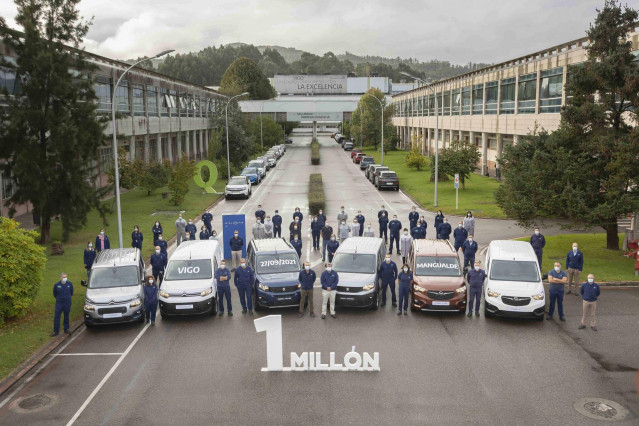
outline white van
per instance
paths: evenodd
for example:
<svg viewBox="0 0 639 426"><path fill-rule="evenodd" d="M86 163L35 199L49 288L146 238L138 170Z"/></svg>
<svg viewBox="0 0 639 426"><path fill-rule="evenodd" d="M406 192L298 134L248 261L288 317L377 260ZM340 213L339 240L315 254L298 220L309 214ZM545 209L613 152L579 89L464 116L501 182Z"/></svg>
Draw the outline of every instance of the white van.
<svg viewBox="0 0 639 426"><path fill-rule="evenodd" d="M494 316L534 318L543 320L545 308L545 294L541 275L534 250L528 242L504 240L495 240L490 243L485 260L487 278L484 288L484 299L485 303L484 312L486 316Z"/></svg>
<svg viewBox="0 0 639 426"><path fill-rule="evenodd" d="M217 298L217 285L214 275L222 259L221 247L216 240L194 240L183 242L174 252L168 262L159 294L160 313L163 318L169 315L184 315L209 313L214 316L217 312L218 307Z"/></svg>

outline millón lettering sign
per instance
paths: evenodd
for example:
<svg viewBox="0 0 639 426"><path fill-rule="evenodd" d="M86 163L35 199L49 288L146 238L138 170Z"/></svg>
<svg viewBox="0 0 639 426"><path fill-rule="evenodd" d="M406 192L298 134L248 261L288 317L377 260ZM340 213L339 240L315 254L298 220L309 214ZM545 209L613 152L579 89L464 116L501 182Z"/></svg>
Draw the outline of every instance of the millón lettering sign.
<svg viewBox="0 0 639 426"><path fill-rule="evenodd" d="M281 94L338 94L347 93L347 79L346 75L276 75L274 78L274 88Z"/></svg>

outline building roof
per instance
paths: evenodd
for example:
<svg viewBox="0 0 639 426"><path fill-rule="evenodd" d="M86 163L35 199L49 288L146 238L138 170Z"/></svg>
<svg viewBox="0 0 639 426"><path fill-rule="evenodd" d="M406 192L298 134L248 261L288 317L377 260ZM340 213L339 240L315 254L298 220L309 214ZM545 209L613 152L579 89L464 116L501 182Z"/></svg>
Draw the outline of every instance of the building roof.
<svg viewBox="0 0 639 426"><path fill-rule="evenodd" d="M338 250L341 252L345 251L361 253L362 254L377 254L379 248L383 243L383 239L379 238L371 237L348 237L344 242L340 243Z"/></svg>

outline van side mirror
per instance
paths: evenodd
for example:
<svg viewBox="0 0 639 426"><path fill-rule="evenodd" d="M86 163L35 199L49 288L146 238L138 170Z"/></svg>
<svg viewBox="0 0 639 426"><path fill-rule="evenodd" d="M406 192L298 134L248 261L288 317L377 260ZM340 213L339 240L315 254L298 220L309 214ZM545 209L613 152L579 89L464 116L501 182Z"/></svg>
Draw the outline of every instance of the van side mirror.
<svg viewBox="0 0 639 426"><path fill-rule="evenodd" d="M85 280L81 280L81 285L86 287L87 285L87 281Z"/></svg>

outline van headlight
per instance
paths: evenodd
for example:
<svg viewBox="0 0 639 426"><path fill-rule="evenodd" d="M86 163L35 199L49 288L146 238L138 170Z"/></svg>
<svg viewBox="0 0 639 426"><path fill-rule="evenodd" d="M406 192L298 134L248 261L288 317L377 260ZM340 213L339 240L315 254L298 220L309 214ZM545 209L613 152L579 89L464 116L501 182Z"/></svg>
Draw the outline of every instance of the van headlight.
<svg viewBox="0 0 639 426"><path fill-rule="evenodd" d="M460 294L462 293L466 293L467 289L466 286L462 286L464 287L457 288L456 291L455 289L456 293Z"/></svg>
<svg viewBox="0 0 639 426"><path fill-rule="evenodd" d="M160 296L164 298L169 298L169 294L165 291L160 291Z"/></svg>
<svg viewBox="0 0 639 426"><path fill-rule="evenodd" d="M543 291L537 294L532 296L533 299L536 300L544 300L545 296L545 292Z"/></svg>
<svg viewBox="0 0 639 426"><path fill-rule="evenodd" d="M500 293L495 292L489 289L487 291L487 295L490 297L496 298L500 296Z"/></svg>
<svg viewBox="0 0 639 426"><path fill-rule="evenodd" d="M263 291L269 291L269 287L265 285L262 283L258 283L258 288Z"/></svg>
<svg viewBox="0 0 639 426"><path fill-rule="evenodd" d="M92 305L85 304L84 309L86 311L95 311L95 307Z"/></svg>
<svg viewBox="0 0 639 426"><path fill-rule="evenodd" d="M209 295L212 293L212 287L208 288L210 289L206 289L201 292L200 295L202 297Z"/></svg>
<svg viewBox="0 0 639 426"><path fill-rule="evenodd" d="M363 285L363 290L367 291L371 290L375 287L375 283L371 283L371 284L364 286Z"/></svg>
<svg viewBox="0 0 639 426"><path fill-rule="evenodd" d="M426 289L421 287L421 286L414 285L413 287L414 291L420 292L424 292L428 291Z"/></svg>
<svg viewBox="0 0 639 426"><path fill-rule="evenodd" d="M137 307L141 305L141 300L138 298L137 298L131 302L130 305L131 308Z"/></svg>

